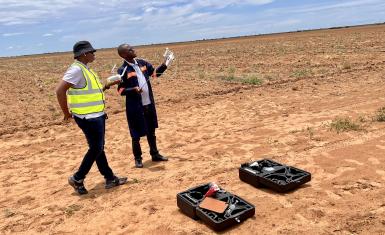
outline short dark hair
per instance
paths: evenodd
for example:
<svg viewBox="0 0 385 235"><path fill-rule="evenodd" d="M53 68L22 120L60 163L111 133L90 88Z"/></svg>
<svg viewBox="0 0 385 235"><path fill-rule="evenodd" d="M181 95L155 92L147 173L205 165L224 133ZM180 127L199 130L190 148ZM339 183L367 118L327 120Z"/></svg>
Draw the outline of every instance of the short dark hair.
<svg viewBox="0 0 385 235"><path fill-rule="evenodd" d="M126 43L119 45L117 49L118 53L120 57L123 57L122 54L125 49L128 49L126 48L131 46L130 45Z"/></svg>

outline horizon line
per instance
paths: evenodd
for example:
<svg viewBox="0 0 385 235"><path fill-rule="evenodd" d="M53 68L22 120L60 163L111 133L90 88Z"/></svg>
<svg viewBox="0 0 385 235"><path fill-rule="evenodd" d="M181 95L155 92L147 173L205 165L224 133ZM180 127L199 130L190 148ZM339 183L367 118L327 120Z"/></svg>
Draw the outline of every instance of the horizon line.
<svg viewBox="0 0 385 235"><path fill-rule="evenodd" d="M292 31L285 31L270 33L266 33L246 35L234 36L229 37L211 38L207 38L193 40L170 42L155 43L145 44L134 45L132 46L139 47L157 46L164 45L168 45L188 43L201 42L221 40L241 38L254 37L266 36L282 34L297 33L314 31L329 30L336 30L350 28L359 27L372 26L385 25L385 22L376 22L378 23L373 23L353 25L336 26L323 28L305 29L300 29ZM8 59L13 58L33 56L44 55L60 54L69 53L73 51L57 51L55 52L49 52L33 54L16 55L10 56L0 56L0 59ZM113 47L109 48L97 48L97 50L110 50L115 48Z"/></svg>

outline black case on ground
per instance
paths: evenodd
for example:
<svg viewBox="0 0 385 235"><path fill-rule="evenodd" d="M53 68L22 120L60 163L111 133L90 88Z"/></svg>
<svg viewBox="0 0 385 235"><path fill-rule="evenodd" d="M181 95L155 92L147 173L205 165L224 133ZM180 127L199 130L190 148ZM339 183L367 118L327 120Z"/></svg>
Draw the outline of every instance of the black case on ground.
<svg viewBox="0 0 385 235"><path fill-rule="evenodd" d="M250 184L256 187L266 187L270 188L275 191L280 192L286 192L292 190L305 183L311 181L311 174L305 171L294 167L281 164L276 162L269 159L265 159L257 161L241 164L241 167L239 169L239 176L241 180Z"/></svg>
<svg viewBox="0 0 385 235"><path fill-rule="evenodd" d="M226 191L221 188L221 190L215 194L214 198L219 200L224 201L230 205L234 204L232 210L229 210L230 206L226 209L224 213L218 213L205 209L199 207L200 202L204 199L204 194L209 190L210 186L209 184L205 184L187 190L183 192L177 194L177 204L181 211L190 217L194 219L200 219L206 224L212 228L217 231L223 230L227 228L240 223L255 214L255 207L243 199Z"/></svg>

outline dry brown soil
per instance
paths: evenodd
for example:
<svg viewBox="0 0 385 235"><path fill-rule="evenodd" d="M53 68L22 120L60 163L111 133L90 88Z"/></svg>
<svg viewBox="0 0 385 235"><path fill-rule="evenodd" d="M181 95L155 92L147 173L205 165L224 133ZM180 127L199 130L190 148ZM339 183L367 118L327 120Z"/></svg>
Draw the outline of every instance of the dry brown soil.
<svg viewBox="0 0 385 235"><path fill-rule="evenodd" d="M254 217L225 232L231 234L385 234L385 123L377 121L377 110L385 105L385 47L385 25L344 29L316 31L166 45L176 53L177 60L164 75L153 83L159 117L160 127L157 131L160 151L171 159L166 163L151 163L146 142L142 141L144 153L144 169L135 169L131 149L131 141L127 128L123 99L112 89L106 92L109 118L107 122L106 151L111 166L117 174L129 177L129 184L108 191L103 188L104 181L94 165L86 180L89 195L79 197L67 183L67 179L77 168L86 150L86 140L75 123L64 124L53 90L72 60L71 52L0 59L0 153L0 233L35 234L212 234L212 230L199 221L194 221L180 212L176 204L176 193L206 182L214 181L227 190L240 196L255 205L256 213ZM312 172L312 181L292 192L282 195L266 189L258 189L241 182L238 177L238 168L241 163L266 157ZM121 63L114 49L106 49L96 52L97 60L90 65L105 79L114 63ZM165 45L138 47L138 54L156 65L160 62ZM339 118L347 118L358 127L338 132L330 127Z"/></svg>

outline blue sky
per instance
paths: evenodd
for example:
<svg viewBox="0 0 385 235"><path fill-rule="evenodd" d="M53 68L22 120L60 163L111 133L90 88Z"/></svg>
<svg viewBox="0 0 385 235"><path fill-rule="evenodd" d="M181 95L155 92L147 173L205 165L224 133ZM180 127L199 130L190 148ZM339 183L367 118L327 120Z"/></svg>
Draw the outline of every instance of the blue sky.
<svg viewBox="0 0 385 235"><path fill-rule="evenodd" d="M385 22L385 0L377 0L254 0L171 0L167 1L159 0L148 1L128 0L104 0L100 1L82 0L0 0L0 56L10 56L62 51L71 51L74 43L80 40L88 40L97 48L109 48L114 47L124 42L135 45L194 40L259 34L306 29Z"/></svg>

